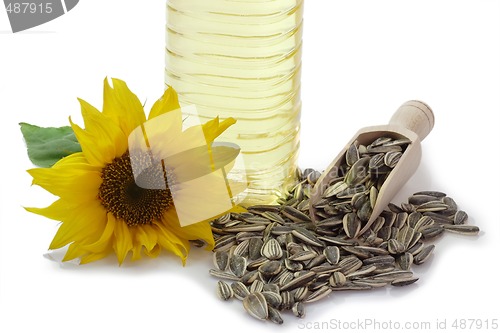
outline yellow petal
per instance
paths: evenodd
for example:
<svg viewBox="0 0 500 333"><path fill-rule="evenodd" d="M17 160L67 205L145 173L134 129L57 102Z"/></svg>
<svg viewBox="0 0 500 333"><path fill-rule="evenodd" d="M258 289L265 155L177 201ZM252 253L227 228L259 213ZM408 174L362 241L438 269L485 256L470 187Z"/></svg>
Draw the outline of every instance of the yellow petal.
<svg viewBox="0 0 500 333"><path fill-rule="evenodd" d="M105 227L106 216L105 210L99 202L95 201L96 202L90 202L86 205L75 208L74 213L62 219L63 222L60 226L49 247L51 249L55 249L60 248L70 243L84 240L90 240L91 242L97 240L103 232Z"/></svg>
<svg viewBox="0 0 500 333"><path fill-rule="evenodd" d="M152 258L157 258L161 251L161 247L157 244L151 251L146 250L144 251L146 255Z"/></svg>
<svg viewBox="0 0 500 333"><path fill-rule="evenodd" d="M108 249L111 243L111 239L114 233L116 222L115 218L111 219L107 218L106 225L103 232L100 237L96 242L82 246L82 250L93 253L103 252ZM108 214L108 216L112 214Z"/></svg>
<svg viewBox="0 0 500 333"><path fill-rule="evenodd" d="M44 208L26 207L24 208L28 211L54 220L60 221L64 220L68 218L72 218L76 213L75 209L77 206L67 201L62 199L58 199L49 206Z"/></svg>
<svg viewBox="0 0 500 333"><path fill-rule="evenodd" d="M157 244L157 230L153 226L149 225L141 225L134 227L135 243L146 248L147 251L151 251Z"/></svg>
<svg viewBox="0 0 500 333"><path fill-rule="evenodd" d="M167 112L175 110L180 108L178 97L177 93L172 87L168 86L161 98L156 101L150 111L148 119L151 119Z"/></svg>
<svg viewBox="0 0 500 333"><path fill-rule="evenodd" d="M113 119L120 127L125 135L127 136L137 127L144 123L146 120L143 107L136 95L132 93L124 81L114 78L112 79L113 87L110 86L107 77L104 81L104 96L103 113Z"/></svg>
<svg viewBox="0 0 500 333"><path fill-rule="evenodd" d="M133 246L133 242L131 234L127 225L124 221L117 220L115 225L114 232L114 237L113 248L117 256L120 265L122 264L128 253L128 252L132 250ZM112 219L115 220L115 217L110 213L108 213L108 221Z"/></svg>
<svg viewBox="0 0 500 333"><path fill-rule="evenodd" d="M86 101L79 99L81 106L81 111L85 126L85 135L80 134L77 138L82 146L82 151L86 154L85 148L99 151L103 154L102 158L105 158L104 163L110 163L114 157L123 155L127 149L127 137L119 126L120 125L110 117L100 112ZM83 144L94 139L90 146L84 145ZM86 141L81 143L80 139Z"/></svg>
<svg viewBox="0 0 500 333"><path fill-rule="evenodd" d="M94 253L83 256L80 260L80 264L85 264L102 259L109 255L109 251L105 252L97 253Z"/></svg>
<svg viewBox="0 0 500 333"><path fill-rule="evenodd" d="M225 119L222 123L219 122L219 118L217 117L212 120L202 125L206 140L209 143L213 142L218 136L224 132L227 128L236 123L236 120L233 118L229 118Z"/></svg>
<svg viewBox="0 0 500 333"><path fill-rule="evenodd" d="M69 245L68 249L65 254L63 261L67 261L82 257L89 254L88 253L87 251L83 251L79 243L73 243Z"/></svg>
<svg viewBox="0 0 500 333"><path fill-rule="evenodd" d="M102 168L97 166L90 165L83 152L78 152L62 158L53 165L52 168L74 168L82 170L93 171L100 172Z"/></svg>
<svg viewBox="0 0 500 333"><path fill-rule="evenodd" d="M212 249L214 245L214 240L211 228L209 222L205 221L187 226L182 228L179 223L175 209L171 207L164 215L163 222L168 230L177 236L178 238L186 240L197 240L199 239L205 241L207 244L207 248ZM189 242L188 245L189 250Z"/></svg>
<svg viewBox="0 0 500 333"><path fill-rule="evenodd" d="M75 167L56 167L54 168L39 168L31 169L27 171L33 178L32 185L38 185L56 196L62 197L69 201L80 202L85 202L90 200L94 200L97 196L99 188L102 182L100 172L94 171L89 171L85 169L79 169Z"/></svg>
<svg viewBox="0 0 500 333"><path fill-rule="evenodd" d="M162 248L180 257L184 265L188 254L190 246L188 241L186 239L182 239L169 229L171 228L162 221L158 221L154 223L158 230L158 242Z"/></svg>

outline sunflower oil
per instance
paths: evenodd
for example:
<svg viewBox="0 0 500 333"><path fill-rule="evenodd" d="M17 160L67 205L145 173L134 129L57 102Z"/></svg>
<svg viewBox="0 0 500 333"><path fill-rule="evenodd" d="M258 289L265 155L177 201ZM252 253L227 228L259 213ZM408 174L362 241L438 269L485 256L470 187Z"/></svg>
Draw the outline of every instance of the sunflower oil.
<svg viewBox="0 0 500 333"><path fill-rule="evenodd" d="M300 94L303 6L303 0L167 0L166 51L165 84L171 86L178 92L181 106L195 104L201 123L218 116L222 119L233 117L237 119L237 123L224 132L218 140L236 143L240 146L243 163L235 165L238 173L245 174L249 185L244 205L273 203L295 180L299 143L301 103Z"/></svg>

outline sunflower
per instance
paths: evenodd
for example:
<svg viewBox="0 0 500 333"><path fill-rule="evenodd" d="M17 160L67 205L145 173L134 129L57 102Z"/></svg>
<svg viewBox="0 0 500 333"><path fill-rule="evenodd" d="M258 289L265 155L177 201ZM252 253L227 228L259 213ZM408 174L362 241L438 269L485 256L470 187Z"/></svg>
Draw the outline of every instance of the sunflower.
<svg viewBox="0 0 500 333"><path fill-rule="evenodd" d="M217 145L212 141L236 121L232 117L221 122L216 118L204 124L182 130L182 117L176 92L169 86L161 98L154 103L147 119L140 101L121 80L112 79L112 87L105 78L102 112L79 98L85 128L69 121L83 151L65 157L49 168L36 168L27 171L33 178L33 184L38 185L59 198L46 208L25 208L29 211L62 222L48 249L52 250L68 246L63 261L78 259L81 264L98 260L114 252L120 265L131 251L133 260L141 258L141 253L154 258L164 249L180 257L184 264L190 249L190 240L204 241L208 250L213 249L214 241L209 223L210 219L235 207L231 197L231 189L227 182L225 166L231 163L240 150L231 146Z"/></svg>

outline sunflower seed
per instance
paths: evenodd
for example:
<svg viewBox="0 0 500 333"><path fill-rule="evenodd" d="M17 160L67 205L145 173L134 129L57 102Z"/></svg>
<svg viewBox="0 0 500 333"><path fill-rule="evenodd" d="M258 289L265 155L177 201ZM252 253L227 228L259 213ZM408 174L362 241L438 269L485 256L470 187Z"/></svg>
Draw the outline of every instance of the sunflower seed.
<svg viewBox="0 0 500 333"><path fill-rule="evenodd" d="M344 181L340 181L338 182L333 184L328 187L325 191L323 195L323 198L329 198L335 196L339 193L347 189L349 187L348 186Z"/></svg>
<svg viewBox="0 0 500 333"><path fill-rule="evenodd" d="M305 311L304 304L301 302L296 302L292 307L292 311L295 316L299 318L304 318L305 316Z"/></svg>
<svg viewBox="0 0 500 333"><path fill-rule="evenodd" d="M325 244L313 234L315 233L309 231L309 230L302 228L297 228L292 231L292 235L311 245L322 247Z"/></svg>
<svg viewBox="0 0 500 333"><path fill-rule="evenodd" d="M395 261L395 258L391 255L380 255L376 256L369 258L363 260L363 264L366 265L376 264L379 265L394 265Z"/></svg>
<svg viewBox="0 0 500 333"><path fill-rule="evenodd" d="M332 291L332 289L328 286L323 286L309 295L304 301L305 303L309 303L317 301L329 295Z"/></svg>
<svg viewBox="0 0 500 333"><path fill-rule="evenodd" d="M394 168L396 166L400 159L402 155L402 152L400 151L390 151L386 153L384 157L384 164L390 168Z"/></svg>
<svg viewBox="0 0 500 333"><path fill-rule="evenodd" d="M456 225L462 225L466 223L468 219L468 216L466 212L459 210L461 211L457 211L454 216L453 223Z"/></svg>
<svg viewBox="0 0 500 333"><path fill-rule="evenodd" d="M355 291L368 290L373 289L373 286L368 284L356 284L352 282L350 283L346 283L345 285L341 286L331 287L332 291Z"/></svg>
<svg viewBox="0 0 500 333"><path fill-rule="evenodd" d="M228 252L214 252L213 257L213 262L216 268L222 271L223 271L227 268L229 260L229 257Z"/></svg>
<svg viewBox="0 0 500 333"><path fill-rule="evenodd" d="M253 270L255 271L248 271L241 277L239 281L247 285L251 284L259 278L259 271L257 270Z"/></svg>
<svg viewBox="0 0 500 333"><path fill-rule="evenodd" d="M478 234L480 230L477 226L467 225L443 225L443 228L448 231L464 235L476 235Z"/></svg>
<svg viewBox="0 0 500 333"><path fill-rule="evenodd" d="M234 275L238 277L242 277L246 270L247 265L247 261L246 258L238 255L234 255L229 258L229 269Z"/></svg>
<svg viewBox="0 0 500 333"><path fill-rule="evenodd" d="M343 224L344 230L346 234L350 239L355 238L358 234L361 228L361 222L359 218L357 217L356 213L349 213L344 216L343 220Z"/></svg>
<svg viewBox="0 0 500 333"><path fill-rule="evenodd" d="M430 201L417 206L416 211L421 212L429 212L434 211L432 212L447 210L448 206L442 202L437 200L433 200L435 201Z"/></svg>
<svg viewBox="0 0 500 333"><path fill-rule="evenodd" d="M363 278L361 279L354 280L353 279L352 284L361 286L362 287L368 287L368 289L374 288L378 288L386 286L389 282L379 280L375 280L371 278Z"/></svg>
<svg viewBox="0 0 500 333"><path fill-rule="evenodd" d="M345 258L339 262L340 271L345 275L347 275L359 269L363 264L361 260L354 256L350 256Z"/></svg>
<svg viewBox="0 0 500 333"><path fill-rule="evenodd" d="M214 251L224 251L228 249L232 246L236 244L236 237L233 235L225 235L220 237L215 240Z"/></svg>
<svg viewBox="0 0 500 333"><path fill-rule="evenodd" d="M240 300L242 300L250 294L250 293L247 287L241 282L237 281L238 282L234 282L231 284L231 288L233 291L234 297Z"/></svg>
<svg viewBox="0 0 500 333"><path fill-rule="evenodd" d="M398 254L402 253L405 249L404 245L396 239L390 239L388 242L388 249L389 253L394 254Z"/></svg>
<svg viewBox="0 0 500 333"><path fill-rule="evenodd" d="M372 276L373 279L377 280L381 280L389 282L391 282L398 279L409 278L413 276L413 274L411 271L395 270L394 271L386 272L387 273L382 273Z"/></svg>
<svg viewBox="0 0 500 333"><path fill-rule="evenodd" d="M263 292L269 291L272 292L279 294L280 290L278 285L273 283L265 283L263 287Z"/></svg>
<svg viewBox="0 0 500 333"><path fill-rule="evenodd" d="M263 282L260 280L256 280L250 285L249 290L250 293L259 292L263 291L264 282Z"/></svg>
<svg viewBox="0 0 500 333"><path fill-rule="evenodd" d="M233 255L241 256L244 257L248 257L249 249L249 240L245 240L241 242L234 248L233 253Z"/></svg>
<svg viewBox="0 0 500 333"><path fill-rule="evenodd" d="M301 286L303 287L296 288L293 293L294 300L297 302L303 301L308 295L309 293L308 287L306 286Z"/></svg>
<svg viewBox="0 0 500 333"><path fill-rule="evenodd" d="M358 270L347 275L346 276L347 279L357 278L358 277L370 274L371 273L376 270L377 267L375 265L371 265L363 268L363 267Z"/></svg>
<svg viewBox="0 0 500 333"><path fill-rule="evenodd" d="M409 277L411 278L403 278L397 279L391 282L391 285L394 286L404 286L412 284L416 282L420 278L413 277Z"/></svg>
<svg viewBox="0 0 500 333"><path fill-rule="evenodd" d="M414 258L413 259L413 254L409 252L405 252L397 258L397 262L399 266L402 270L410 270L410 268L413 262Z"/></svg>
<svg viewBox="0 0 500 333"><path fill-rule="evenodd" d="M280 311L275 308L268 306L268 319L272 322L279 325L283 324L284 321L283 320L281 316Z"/></svg>
<svg viewBox="0 0 500 333"><path fill-rule="evenodd" d="M444 231L445 230L442 225L438 224L434 224L420 229L422 236L425 240L430 240L428 239L434 238L442 234Z"/></svg>
<svg viewBox="0 0 500 333"><path fill-rule="evenodd" d="M281 287L281 291L286 291L294 289L305 285L316 277L316 273L311 271L309 271L304 274L300 276L295 278L286 284L282 286Z"/></svg>
<svg viewBox="0 0 500 333"><path fill-rule="evenodd" d="M289 206L285 206L282 211L282 214L287 217L296 222L311 222L311 220L309 216L303 213L297 209Z"/></svg>
<svg viewBox="0 0 500 333"><path fill-rule="evenodd" d="M281 307L282 309L289 310L291 309L294 303L294 299L292 294L288 291L284 291L280 293L281 299L282 297Z"/></svg>
<svg viewBox="0 0 500 333"><path fill-rule="evenodd" d="M277 274L281 271L282 267L281 261L271 260L261 265L258 269L258 271L262 274L266 276L273 276Z"/></svg>
<svg viewBox="0 0 500 333"><path fill-rule="evenodd" d="M346 282L346 277L342 272L338 271L332 274L329 279L329 282L332 287L343 286Z"/></svg>
<svg viewBox="0 0 500 333"><path fill-rule="evenodd" d="M263 320L267 319L268 315L268 306L264 296L259 292L255 292L257 293L252 293L246 296L243 300L243 305L246 311L252 316L258 319Z"/></svg>
<svg viewBox="0 0 500 333"><path fill-rule="evenodd" d="M331 264L333 264L333 265L338 263L340 258L340 251L338 247L336 246L328 246L324 248L323 253L325 256L327 261Z"/></svg>
<svg viewBox="0 0 500 333"><path fill-rule="evenodd" d="M283 250L282 250L280 245L276 239L274 238L269 238L264 244L262 247L261 251L261 255L271 260L278 259L280 259L283 255Z"/></svg>
<svg viewBox="0 0 500 333"><path fill-rule="evenodd" d="M219 298L223 300L227 300L233 297L233 291L229 285L225 282L221 280L219 280L217 286L217 294Z"/></svg>
<svg viewBox="0 0 500 333"><path fill-rule="evenodd" d="M426 261L427 261L430 256L434 250L435 246L436 245L427 245L429 246L425 246L418 254L414 256L414 263L418 265L422 264Z"/></svg>
<svg viewBox="0 0 500 333"><path fill-rule="evenodd" d="M312 259L317 256L317 253L316 253L312 251L306 250L294 254L288 257L289 260L296 261L306 261Z"/></svg>
<svg viewBox="0 0 500 333"><path fill-rule="evenodd" d="M420 231L424 228L430 226L434 224L434 219L428 216L422 216L416 223L414 227L415 230Z"/></svg>
<svg viewBox="0 0 500 333"><path fill-rule="evenodd" d="M231 273L223 271L213 269L209 269L209 274L217 278L222 279L236 281L238 281L240 278Z"/></svg>
<svg viewBox="0 0 500 333"><path fill-rule="evenodd" d="M351 144L346 153L346 162L348 166L352 166L358 159L359 161L360 156L358 148L357 142L355 142Z"/></svg>

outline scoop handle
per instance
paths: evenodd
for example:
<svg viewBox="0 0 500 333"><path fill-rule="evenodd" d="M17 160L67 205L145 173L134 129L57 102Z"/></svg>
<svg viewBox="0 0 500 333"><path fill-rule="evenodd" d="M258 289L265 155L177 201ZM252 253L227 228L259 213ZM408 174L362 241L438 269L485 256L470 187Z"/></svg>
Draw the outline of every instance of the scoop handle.
<svg viewBox="0 0 500 333"><path fill-rule="evenodd" d="M419 137L420 141L424 140L426 136L430 133L434 125L434 113L428 105L418 100L410 100L401 105L391 118L388 124L403 127L415 133Z"/></svg>

